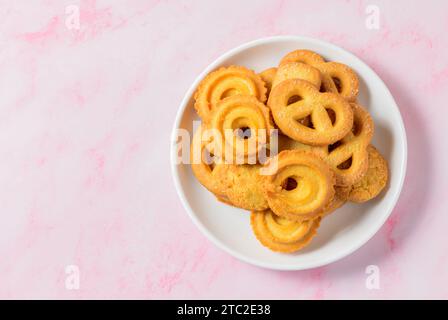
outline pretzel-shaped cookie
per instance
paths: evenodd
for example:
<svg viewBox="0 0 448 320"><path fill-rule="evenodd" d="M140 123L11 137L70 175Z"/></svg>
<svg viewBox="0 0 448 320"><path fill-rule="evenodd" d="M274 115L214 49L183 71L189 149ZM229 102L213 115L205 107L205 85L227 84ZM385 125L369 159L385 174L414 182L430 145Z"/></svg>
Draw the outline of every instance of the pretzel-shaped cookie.
<svg viewBox="0 0 448 320"><path fill-rule="evenodd" d="M283 252L293 252L299 250L309 244L312 239L316 234L320 223L320 218L299 222L286 219L286 218L275 215L271 210L268 209L263 211L255 211L251 212L251 227L257 239L266 247L274 251Z"/></svg>
<svg viewBox="0 0 448 320"><path fill-rule="evenodd" d="M374 124L372 119L368 112L358 104L352 103L351 106L354 113L354 124L352 129L344 138L332 145L328 146L310 146L291 139L283 135L279 135L279 151L286 150L299 150L311 152L319 156L327 163L328 163L335 173L337 186L350 186L360 180L366 172L369 165L368 154L367 148L372 138L374 131Z"/></svg>
<svg viewBox="0 0 448 320"><path fill-rule="evenodd" d="M352 109L347 101L336 94L330 93L321 93L310 83L306 81L297 79L290 79L284 81L273 87L269 97L268 104L272 112L275 122L283 133L296 140L306 144L317 145L326 145L331 144L343 138L350 130L353 124L353 113ZM310 117L313 128L308 127L299 121L306 118ZM328 112L329 110L335 114L335 121Z"/></svg>
<svg viewBox="0 0 448 320"><path fill-rule="evenodd" d="M347 66L343 64L335 62L327 62L318 54L308 50L297 50L289 53L283 57L280 63L280 66L290 62L299 62L307 64L319 70L322 77L322 89L326 92L338 93L343 97L349 101L355 101L359 90L359 81L355 72Z"/></svg>
<svg viewBox="0 0 448 320"><path fill-rule="evenodd" d="M320 215L332 199L335 193L334 186L334 174L328 165L319 157L313 153L296 150L286 150L281 152L276 156L269 159L265 166L268 173L265 177L264 190L269 206L275 214L288 217L293 217L298 221L312 219Z"/></svg>
<svg viewBox="0 0 448 320"><path fill-rule="evenodd" d="M249 163L252 159L256 159L260 152L269 142L270 131L273 127L270 116L269 109L262 103L252 96L237 95L226 98L218 103L216 108L213 111L210 118L210 128L215 130L220 133L222 149L220 156L227 162L235 163L235 159L241 163ZM242 136L243 131L250 130L250 136Z"/></svg>
<svg viewBox="0 0 448 320"><path fill-rule="evenodd" d="M267 90L261 77L251 70L240 66L232 66L228 67L223 67L207 75L200 83L194 97L195 101L194 107L204 122L209 122L211 112L215 109L219 101L234 95L248 95L256 97L261 102L266 102L266 92Z"/></svg>
<svg viewBox="0 0 448 320"><path fill-rule="evenodd" d="M372 138L374 131L374 124L372 118L366 110L358 104L351 103L354 113L354 123L353 130L348 133L342 140L333 146L327 147L327 154L324 158L326 162L330 165L335 172L336 176L336 185L343 186L348 186L353 184L360 180L366 172L368 168L368 153L367 148Z"/></svg>

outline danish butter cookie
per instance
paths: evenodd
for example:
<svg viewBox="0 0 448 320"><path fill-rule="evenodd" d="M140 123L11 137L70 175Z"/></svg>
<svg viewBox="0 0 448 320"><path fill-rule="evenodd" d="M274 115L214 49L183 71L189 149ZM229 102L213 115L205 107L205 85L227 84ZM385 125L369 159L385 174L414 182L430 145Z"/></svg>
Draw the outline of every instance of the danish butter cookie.
<svg viewBox="0 0 448 320"><path fill-rule="evenodd" d="M228 197L226 196L215 195L217 200L222 203L232 206L234 206L234 204L230 201Z"/></svg>
<svg viewBox="0 0 448 320"><path fill-rule="evenodd" d="M361 203L369 200L376 197L384 188L386 186L388 179L388 166L387 162L374 146L370 145L367 147L368 153L368 169L365 175L357 182L353 185L350 191L348 196L348 200L355 202Z"/></svg>
<svg viewBox="0 0 448 320"><path fill-rule="evenodd" d="M333 197L330 201L316 216L322 218L332 213L346 203L350 189L350 187L341 187L335 186L335 193ZM291 214L285 214L284 217L291 220L296 221L303 221L295 215Z"/></svg>
<svg viewBox="0 0 448 320"><path fill-rule="evenodd" d="M251 224L253 232L262 245L274 251L288 253L297 251L308 245L316 234L320 223L320 218L299 222L290 220L286 218L275 215L271 210L268 209L263 211L253 211L251 214Z"/></svg>
<svg viewBox="0 0 448 320"><path fill-rule="evenodd" d="M223 164L225 165L218 166L215 171L215 175L220 182L228 200L228 202L237 207L249 210L264 210L268 208L268 203L264 197L261 185L262 185L262 177L259 175L260 165L243 165Z"/></svg>
<svg viewBox="0 0 448 320"><path fill-rule="evenodd" d="M209 137L206 137L206 127L202 126L199 127L194 135L190 150L191 166L193 173L201 184L207 189L221 199L226 199L225 191L215 173L216 168L223 165L209 148L213 146Z"/></svg>
<svg viewBox="0 0 448 320"><path fill-rule="evenodd" d="M238 95L226 98L218 103L216 108L212 113L210 119L210 128L216 131L219 135L220 141L216 141L216 149L221 149L219 155L229 163L248 163L252 160L256 160L261 150L269 144L270 132L273 126L268 108L262 103L252 96L247 96Z"/></svg>
<svg viewBox="0 0 448 320"><path fill-rule="evenodd" d="M337 186L351 186L362 178L368 169L369 158L367 148L372 138L374 131L374 126L373 121L368 113L364 108L357 104L351 104L354 111L354 125L352 129L344 138L332 145L326 146L312 146L301 143L283 135L278 135L278 150L300 150L312 152L320 157L331 166L335 173Z"/></svg>
<svg viewBox="0 0 448 320"><path fill-rule="evenodd" d="M315 218L323 211L333 198L335 193L334 186L335 181L333 172L327 164L319 157L313 153L297 150L281 151L277 156L270 158L265 165L263 191L270 207L274 213L280 216L294 217L296 221L301 221Z"/></svg>
<svg viewBox="0 0 448 320"><path fill-rule="evenodd" d="M271 110L275 122L284 134L296 140L305 144L316 145L326 145L334 143L344 137L351 129L353 125L353 111L349 103L337 94L329 93L321 93L309 82L297 79L288 79L273 87L268 100L268 105ZM309 127L299 120L309 117L313 126Z"/></svg>
<svg viewBox="0 0 448 320"><path fill-rule="evenodd" d="M321 85L321 75L319 70L309 65L303 63L297 62L286 62L279 66L273 82L271 87L274 87L281 82L285 80L292 79L298 79L305 80L309 82L319 89Z"/></svg>
<svg viewBox="0 0 448 320"><path fill-rule="evenodd" d="M354 113L354 124L352 130L340 141L333 145L327 147L327 156L324 157L326 162L332 167L336 175L336 185L343 186L349 186L354 184L361 179L368 169L368 155L367 148L372 138L374 131L374 124L372 118L366 110L358 104L351 103Z"/></svg>
<svg viewBox="0 0 448 320"><path fill-rule="evenodd" d="M260 73L259 74L262 79L265 83L267 90L267 97L268 97L273 84L277 69L276 67L272 67L265 70Z"/></svg>
<svg viewBox="0 0 448 320"><path fill-rule="evenodd" d="M217 106L218 102L228 97L235 95L246 95L253 96L261 102L266 102L266 92L267 90L264 82L258 74L244 67L238 66L231 66L229 67L223 67L207 75L200 83L194 96L195 100L194 106L197 112L204 122L208 122L210 119L210 114Z"/></svg>
<svg viewBox="0 0 448 320"><path fill-rule="evenodd" d="M292 62L299 62L307 64L319 70L322 77L322 86L321 91L328 92L337 93L349 101L355 101L357 97L359 89L359 81L355 72L350 68L342 63L334 62L327 62L318 54L308 50L295 50L283 57L280 63L280 66Z"/></svg>

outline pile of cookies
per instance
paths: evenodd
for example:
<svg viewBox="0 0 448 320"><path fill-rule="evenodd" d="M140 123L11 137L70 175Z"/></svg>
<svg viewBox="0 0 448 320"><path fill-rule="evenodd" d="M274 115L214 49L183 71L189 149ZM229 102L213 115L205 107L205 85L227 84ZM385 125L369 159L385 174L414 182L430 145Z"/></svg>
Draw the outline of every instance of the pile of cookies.
<svg viewBox="0 0 448 320"><path fill-rule="evenodd" d="M202 185L215 195L219 201L251 211L251 223L254 234L263 245L274 251L293 252L305 247L315 235L322 219L348 201L360 203L375 198L388 183L388 163L371 143L375 125L368 112L357 102L358 88L358 77L351 68L341 63L325 61L319 54L308 50L296 50L283 57L278 66L266 70L258 74L242 66L223 67L208 74L199 85L195 94L195 108L202 121L201 127L196 131L191 146L191 166L194 174ZM262 160L263 151L267 156Z"/></svg>

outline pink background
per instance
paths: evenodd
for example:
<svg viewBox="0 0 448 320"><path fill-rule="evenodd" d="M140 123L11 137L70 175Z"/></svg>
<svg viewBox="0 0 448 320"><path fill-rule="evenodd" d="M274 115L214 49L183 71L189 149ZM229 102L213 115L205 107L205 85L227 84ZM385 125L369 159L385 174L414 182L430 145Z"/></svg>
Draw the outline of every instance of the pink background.
<svg viewBox="0 0 448 320"><path fill-rule="evenodd" d="M1 1L0 6L0 228L0 298L304 298L448 298L447 184L448 158L446 129L448 77L448 6L445 1L232 1L64 1L58 0L24 1ZM330 41L355 53L371 66L389 86L401 110L408 134L409 152L407 177L399 203L385 226L360 250L343 260L315 270L298 272L278 272L261 269L241 262L216 248L196 229L181 205L173 185L169 161L170 133L178 105L193 80L210 62L229 49L250 40L278 34L304 35ZM381 290L367 290L365 268L371 264L380 266ZM65 267L74 264L80 268L80 290L67 290ZM380 7L380 30L370 30L365 27L367 4ZM75 4L80 8L80 30L69 30L66 26L66 6Z"/></svg>

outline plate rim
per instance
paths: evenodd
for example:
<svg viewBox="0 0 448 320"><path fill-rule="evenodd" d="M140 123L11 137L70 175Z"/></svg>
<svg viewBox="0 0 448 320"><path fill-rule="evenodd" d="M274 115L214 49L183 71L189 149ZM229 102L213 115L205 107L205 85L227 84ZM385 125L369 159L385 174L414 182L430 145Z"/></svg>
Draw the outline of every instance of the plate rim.
<svg viewBox="0 0 448 320"><path fill-rule="evenodd" d="M249 264L268 269L283 271L295 271L311 269L327 265L342 259L348 256L361 248L379 231L390 216L397 203L402 191L406 175L407 167L408 150L407 145L407 135L402 115L396 102L388 87L375 71L367 64L350 51L342 48L330 42L310 37L293 35L283 35L279 36L264 37L241 44L225 52L209 64L195 79L183 97L176 115L171 134L171 144L170 151L171 171L176 191L184 208L198 229L216 246L225 252L236 258ZM399 118L398 126L403 138L401 149L403 155L400 167L398 187L397 191L387 206L387 213L383 214L381 221L377 228L373 228L359 241L355 245L349 246L336 255L303 265L291 264L272 264L254 259L246 256L230 248L219 240L198 218L191 207L182 188L177 168L179 167L175 160L177 157L176 138L176 134L189 101L192 97L198 85L202 79L224 61L230 57L238 53L263 44L279 42L285 41L299 41L313 43L319 46L324 46L336 51L340 51L367 68L381 85L385 88L385 93L393 103L393 107L398 112Z"/></svg>

